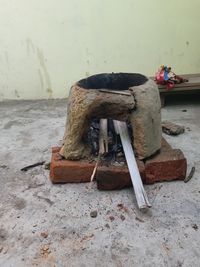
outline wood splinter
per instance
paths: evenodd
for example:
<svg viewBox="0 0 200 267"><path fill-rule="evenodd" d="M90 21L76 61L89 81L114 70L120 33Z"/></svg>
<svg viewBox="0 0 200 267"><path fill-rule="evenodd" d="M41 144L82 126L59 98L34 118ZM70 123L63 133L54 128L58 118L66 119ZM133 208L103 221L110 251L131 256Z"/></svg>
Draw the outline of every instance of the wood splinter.
<svg viewBox="0 0 200 267"><path fill-rule="evenodd" d="M92 182L95 176L98 166L99 165L101 156L108 152L108 120L106 119L100 119L100 123L99 140L99 152L98 156L97 161L93 170L90 180Z"/></svg>

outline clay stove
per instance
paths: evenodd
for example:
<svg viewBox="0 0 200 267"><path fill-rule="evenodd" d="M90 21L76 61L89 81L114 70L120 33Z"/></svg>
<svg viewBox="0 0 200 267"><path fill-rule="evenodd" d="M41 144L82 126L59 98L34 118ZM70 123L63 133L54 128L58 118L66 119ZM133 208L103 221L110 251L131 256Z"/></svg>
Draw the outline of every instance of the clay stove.
<svg viewBox="0 0 200 267"><path fill-rule="evenodd" d="M52 182L56 183L63 182L89 182L95 163L95 158L92 154L92 150L91 146L87 141L88 130L92 121L107 118L115 120L128 122L131 129L132 146L137 157L137 162L141 176L145 183L152 183L158 181L180 179L184 179L186 174L186 160L182 152L178 149L172 149L166 141L162 140L161 125L161 106L158 88L156 84L150 79L143 75L134 73L111 73L94 75L79 81L72 86L69 94L68 103L66 129L62 148L53 148L52 153L52 158L50 175ZM106 164L99 166L96 176L98 189L117 189L131 185L130 176L126 165L120 166Z"/></svg>
<svg viewBox="0 0 200 267"><path fill-rule="evenodd" d="M121 121L129 121L132 126L133 131L134 149L139 158L143 159L149 157L161 148L161 116L160 112L161 108L159 93L157 87L153 81L140 74L116 73L114 74L101 74L92 76L86 79L81 80L72 87L70 93L68 103L68 113L66 127L66 131L64 139L64 145L61 150L61 154L67 159L74 160L78 160L82 158L88 157L90 153L90 149L85 140L86 133L90 123L93 118L101 119L102 118L109 118ZM121 91L121 94L113 94L112 90ZM104 90L105 89L110 90L111 92Z"/></svg>

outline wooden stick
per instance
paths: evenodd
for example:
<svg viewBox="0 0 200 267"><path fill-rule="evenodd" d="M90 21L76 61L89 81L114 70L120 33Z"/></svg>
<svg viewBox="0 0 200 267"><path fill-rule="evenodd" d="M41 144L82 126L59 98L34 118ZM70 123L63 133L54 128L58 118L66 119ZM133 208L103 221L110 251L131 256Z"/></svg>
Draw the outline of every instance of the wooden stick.
<svg viewBox="0 0 200 267"><path fill-rule="evenodd" d="M30 169L44 164L46 162L44 161L40 162L38 162L34 164L30 165L27 166L22 168L21 171L26 171Z"/></svg>
<svg viewBox="0 0 200 267"><path fill-rule="evenodd" d="M100 123L99 140L99 154L101 154L101 155L105 153L108 153L108 133L107 135L108 129L108 120L106 119L100 119Z"/></svg>
<svg viewBox="0 0 200 267"><path fill-rule="evenodd" d="M186 183L191 180L191 179L193 176L195 172L195 167L193 166L189 174L184 180L185 184Z"/></svg>
<svg viewBox="0 0 200 267"><path fill-rule="evenodd" d="M110 89L112 90L106 89L101 89L98 91L103 92L110 93L123 95L132 96L132 94L130 92L118 90L114 90Z"/></svg>
<svg viewBox="0 0 200 267"><path fill-rule="evenodd" d="M92 182L95 176L98 166L100 162L101 155L108 153L108 121L107 119L100 119L100 123L99 140L99 152L98 156L97 161L93 170L90 180Z"/></svg>
<svg viewBox="0 0 200 267"><path fill-rule="evenodd" d="M126 122L123 122L114 120L114 125L116 132L121 135L120 136L126 159L130 174L135 193L135 194L139 209L146 209L151 206L148 200L147 194L146 193L144 189L140 174L138 169L134 154L131 143Z"/></svg>
<svg viewBox="0 0 200 267"><path fill-rule="evenodd" d="M100 153L97 159L97 161L94 168L91 176L90 181L91 183L93 181L98 167L100 160Z"/></svg>

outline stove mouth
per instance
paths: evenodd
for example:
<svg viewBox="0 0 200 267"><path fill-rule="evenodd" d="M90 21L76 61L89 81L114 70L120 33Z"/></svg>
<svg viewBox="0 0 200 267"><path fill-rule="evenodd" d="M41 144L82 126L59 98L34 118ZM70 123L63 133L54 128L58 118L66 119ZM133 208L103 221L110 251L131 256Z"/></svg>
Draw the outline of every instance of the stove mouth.
<svg viewBox="0 0 200 267"><path fill-rule="evenodd" d="M81 80L77 82L77 85L85 89L100 89L105 88L103 89L118 90L128 90L130 87L142 85L149 79L147 77L141 74L137 73L103 73L101 74L97 74Z"/></svg>

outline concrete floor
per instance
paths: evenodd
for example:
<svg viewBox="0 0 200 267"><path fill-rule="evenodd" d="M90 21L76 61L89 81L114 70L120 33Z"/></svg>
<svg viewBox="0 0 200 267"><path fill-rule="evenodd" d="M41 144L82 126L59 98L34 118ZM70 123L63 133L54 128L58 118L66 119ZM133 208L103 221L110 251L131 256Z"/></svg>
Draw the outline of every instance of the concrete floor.
<svg viewBox="0 0 200 267"><path fill-rule="evenodd" d="M193 165L197 168L194 177L186 184L182 182L175 182L156 184L145 187L150 200L153 206L147 215L140 213L137 208L132 188L113 192L101 192L96 189L95 182L91 187L87 184L76 184L52 185L48 177L50 172L42 166L30 170L24 173L20 171L22 167L42 160L50 161L51 147L59 144L63 137L66 113L66 100L54 101L6 102L0 104L0 208L0 267L48 266L61 267L69 266L84 267L127 266L156 267L168 266L177 267L200 266L200 228L200 164L200 102L191 104L175 104L165 107L162 111L163 118L185 126L187 132L177 137L165 136L173 147L182 149L188 160L188 171ZM95 209L98 213L97 218L91 218L89 213ZM187 112L181 111L186 108Z"/></svg>

